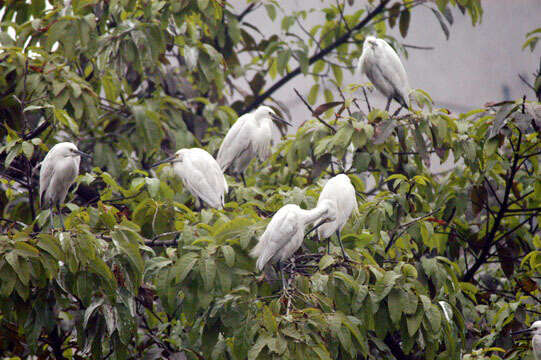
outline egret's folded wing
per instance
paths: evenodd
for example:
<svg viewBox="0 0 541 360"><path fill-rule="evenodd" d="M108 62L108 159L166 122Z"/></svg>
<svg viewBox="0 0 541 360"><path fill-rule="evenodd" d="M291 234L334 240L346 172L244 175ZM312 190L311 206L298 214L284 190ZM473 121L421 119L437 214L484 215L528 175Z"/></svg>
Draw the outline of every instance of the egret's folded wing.
<svg viewBox="0 0 541 360"><path fill-rule="evenodd" d="M206 171L205 175L208 182L210 186L216 190L216 192L222 200L223 203L224 194L228 192L228 186L224 176L221 168L217 161L209 153L202 149L196 148L191 149L191 154L194 154L190 158L190 160L197 169L201 169Z"/></svg>
<svg viewBox="0 0 541 360"><path fill-rule="evenodd" d="M54 175L54 165L47 156L46 156L41 165L40 172L40 184L39 189L40 207L44 207L44 196L48 187L50 186L51 180Z"/></svg>
<svg viewBox="0 0 541 360"><path fill-rule="evenodd" d="M250 145L250 139L247 132L249 126L250 114L245 114L239 118L227 133L221 145L217 155L217 161L223 171L225 171L241 153L247 149Z"/></svg>
<svg viewBox="0 0 541 360"><path fill-rule="evenodd" d="M221 198L216 189L211 186L209 182L203 174L203 173L198 170L194 170L187 176L182 177L185 187L195 196L201 199L208 205L212 207L217 209L222 208Z"/></svg>
<svg viewBox="0 0 541 360"><path fill-rule="evenodd" d="M392 85L396 93L402 95L407 102L407 98L409 90L409 85L405 69L399 57L392 47L387 42L382 42L384 51L384 55L378 65L387 81Z"/></svg>
<svg viewBox="0 0 541 360"><path fill-rule="evenodd" d="M281 210L275 214L270 222L255 248L251 252L252 256L257 256L258 258L256 265L259 270L262 270L265 265L288 243L298 230L299 225L294 214L283 208Z"/></svg>

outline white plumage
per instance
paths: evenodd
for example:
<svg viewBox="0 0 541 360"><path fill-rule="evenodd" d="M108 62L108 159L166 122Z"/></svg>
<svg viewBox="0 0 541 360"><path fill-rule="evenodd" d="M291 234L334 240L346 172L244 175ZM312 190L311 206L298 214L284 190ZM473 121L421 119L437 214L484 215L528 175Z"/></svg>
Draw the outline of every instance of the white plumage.
<svg viewBox="0 0 541 360"><path fill-rule="evenodd" d="M198 148L193 148L189 149L180 149L172 156L151 166L153 167L163 163L172 163L174 174L181 178L186 189L195 197L199 200L201 200L209 206L218 209L223 208L225 195L228 191L228 185L221 169L216 160L205 150Z"/></svg>
<svg viewBox="0 0 541 360"><path fill-rule="evenodd" d="M276 116L274 110L266 106L260 106L253 112L241 116L230 129L227 133L221 145L217 156L217 160L224 172L228 172L235 175L240 174L244 182L243 173L253 158L257 157L262 162L266 160L271 154L271 146L273 121L289 124Z"/></svg>
<svg viewBox="0 0 541 360"><path fill-rule="evenodd" d="M307 225L317 220L324 221L330 221L335 220L329 202L323 201L316 208L309 210L305 210L294 204L288 204L279 209L272 218L263 234L260 238L258 244L251 250L250 255L257 258L256 267L260 271L269 263L277 263L280 270L282 270L282 263L290 258L301 246L305 235L305 229ZM284 277L282 272L282 281L285 289Z"/></svg>
<svg viewBox="0 0 541 360"><path fill-rule="evenodd" d="M373 84L388 100L386 110L388 110L391 99L394 99L404 107L409 108L409 95L410 89L406 72L402 63L399 57L392 47L385 41L385 40L369 36L364 40L363 49L356 71L364 73Z"/></svg>
<svg viewBox="0 0 541 360"><path fill-rule="evenodd" d="M520 331L518 331L512 334L513 335L519 334L527 332L533 334L532 341L532 350L534 357L535 360L541 360L541 321L538 320L533 323L528 329Z"/></svg>
<svg viewBox="0 0 541 360"><path fill-rule="evenodd" d="M340 174L328 180L321 193L318 200L318 206L324 202L328 203L335 215L335 219L325 223L318 227L317 231L319 240L328 238L328 253L329 250L330 237L336 232L341 248L343 256L347 258L341 241L340 234L341 230L347 222L354 209L357 209L357 204L355 190L348 176L344 174Z"/></svg>
<svg viewBox="0 0 541 360"><path fill-rule="evenodd" d="M76 146L70 142L65 142L54 145L45 157L41 165L40 174L40 184L39 188L40 204L42 208L51 208L51 226L53 226L53 207L56 207L59 212L62 227L64 227L63 221L60 209L61 205L63 204L69 189L78 175L81 155L89 157L90 156L78 150Z"/></svg>

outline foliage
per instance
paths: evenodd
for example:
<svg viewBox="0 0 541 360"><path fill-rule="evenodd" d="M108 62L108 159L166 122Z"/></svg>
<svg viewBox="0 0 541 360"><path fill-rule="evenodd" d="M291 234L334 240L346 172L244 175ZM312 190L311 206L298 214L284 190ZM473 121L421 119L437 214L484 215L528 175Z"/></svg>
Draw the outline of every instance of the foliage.
<svg viewBox="0 0 541 360"><path fill-rule="evenodd" d="M217 0L131 1L72 1L68 8L55 1L3 2L1 15L0 48L1 180L0 303L0 349L5 356L72 358L270 359L275 358L520 359L528 350L511 342L508 331L519 329L539 315L540 232L539 103L524 101L488 104L486 108L458 115L434 106L428 94L415 90L415 110L399 117L378 109L366 110L365 101L373 90L369 85L343 86L369 32L388 39L397 50L405 52L398 39L387 36L387 28L397 26L405 38L413 9L424 1L371 2L367 9L353 1L328 4L319 9L285 14L278 1L250 2L242 13ZM231 189L226 209L194 211L193 200L167 169L155 174L148 165L180 147L200 146L215 154L224 134L237 117L263 101L272 102L287 116L287 109L271 98L274 91L299 74L315 81L306 101L312 112L296 133L278 145L269 161L249 167L246 187L228 176ZM342 234L351 261L343 261L334 245L332 255L323 255L323 246L310 238L288 267L290 290L282 293L275 274L258 275L248 254L274 212L287 203L313 208L324 180L337 172L347 172L363 200ZM38 210L36 195L39 162L57 141L75 141L81 150L94 154L91 164L85 160L66 210L66 231L50 229L49 210ZM445 34L453 21L450 8L456 7L478 24L482 10L477 0L438 0L431 6ZM252 11L265 11L270 20L281 24L280 34L262 34L246 19ZM310 13L325 13L324 21L303 33L301 21ZM431 164L448 161L455 166L436 174Z"/></svg>

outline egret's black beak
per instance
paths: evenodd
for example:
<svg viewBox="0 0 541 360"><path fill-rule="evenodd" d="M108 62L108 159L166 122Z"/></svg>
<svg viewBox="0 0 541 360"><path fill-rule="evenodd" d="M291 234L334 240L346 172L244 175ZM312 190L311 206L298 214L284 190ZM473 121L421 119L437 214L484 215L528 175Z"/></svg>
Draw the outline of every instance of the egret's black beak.
<svg viewBox="0 0 541 360"><path fill-rule="evenodd" d="M79 150L74 150L74 152L83 157L85 157L91 159L92 159L92 156L83 152Z"/></svg>
<svg viewBox="0 0 541 360"><path fill-rule="evenodd" d="M313 227L306 233L305 237L312 233L313 232L322 225L330 221L328 219L324 219L322 220L321 220Z"/></svg>
<svg viewBox="0 0 541 360"><path fill-rule="evenodd" d="M513 336L525 333L528 333L534 331L534 329L532 328L527 328L529 329L519 330L521 331L512 332L511 335Z"/></svg>
<svg viewBox="0 0 541 360"><path fill-rule="evenodd" d="M167 158L152 165L151 164L151 168L153 168L165 163L169 163L174 161L175 157L174 155L172 156Z"/></svg>
<svg viewBox="0 0 541 360"><path fill-rule="evenodd" d="M288 126L293 126L290 123L281 118L274 114L270 114L272 120L278 123L284 124Z"/></svg>

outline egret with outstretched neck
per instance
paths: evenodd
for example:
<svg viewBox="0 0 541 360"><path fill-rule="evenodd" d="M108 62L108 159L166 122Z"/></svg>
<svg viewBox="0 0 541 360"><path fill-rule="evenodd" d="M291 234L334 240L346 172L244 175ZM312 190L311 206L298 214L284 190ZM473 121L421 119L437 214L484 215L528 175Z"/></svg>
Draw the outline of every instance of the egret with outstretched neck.
<svg viewBox="0 0 541 360"><path fill-rule="evenodd" d="M192 148L188 149L180 149L174 155L152 165L152 168L164 163L172 163L174 174L181 178L186 189L196 198L198 203L202 202L213 208L219 209L223 208L224 204L225 195L228 191L228 185L221 169L219 165L213 157L205 150L198 148Z"/></svg>
<svg viewBox="0 0 541 360"><path fill-rule="evenodd" d="M224 172L228 172L233 175L240 175L245 186L246 182L244 176L245 171L252 159L257 158L262 162L266 160L271 154L272 131L273 123L282 124L292 126L288 122L278 117L272 108L265 106L260 106L255 111L241 116L230 129L227 133L221 145L217 155L217 160Z"/></svg>
<svg viewBox="0 0 541 360"><path fill-rule="evenodd" d="M39 194L41 208L50 208L50 217L51 227L54 227L53 210L55 206L59 215L61 225L63 229L65 228L62 215L61 206L64 202L70 187L75 180L79 172L81 156L90 158L90 155L80 151L75 144L68 142L62 142L53 146L47 154L42 162L40 171Z"/></svg>
<svg viewBox="0 0 541 360"><path fill-rule="evenodd" d="M256 267L260 272L269 263L276 264L281 274L283 289L287 287L283 271L284 262L291 258L296 251L301 247L305 234L305 229L308 224L318 221L320 225L328 221L334 221L335 215L332 211L332 204L327 201L322 201L318 206L310 210L301 209L298 205L288 204L279 209L274 215L257 244L250 253L252 257L257 258Z"/></svg>

